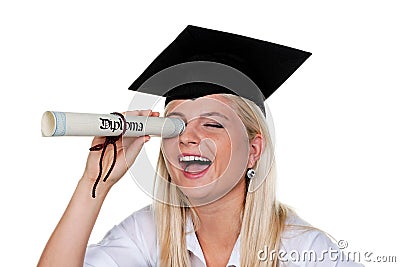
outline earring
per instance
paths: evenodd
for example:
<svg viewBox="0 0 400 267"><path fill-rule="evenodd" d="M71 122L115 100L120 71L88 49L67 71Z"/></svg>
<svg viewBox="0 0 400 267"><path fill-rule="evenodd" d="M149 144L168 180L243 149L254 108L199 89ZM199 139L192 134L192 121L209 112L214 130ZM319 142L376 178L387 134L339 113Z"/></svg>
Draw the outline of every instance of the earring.
<svg viewBox="0 0 400 267"><path fill-rule="evenodd" d="M246 174L247 178L248 178L250 179L254 177L255 175L256 174L254 169L250 168L248 168Z"/></svg>

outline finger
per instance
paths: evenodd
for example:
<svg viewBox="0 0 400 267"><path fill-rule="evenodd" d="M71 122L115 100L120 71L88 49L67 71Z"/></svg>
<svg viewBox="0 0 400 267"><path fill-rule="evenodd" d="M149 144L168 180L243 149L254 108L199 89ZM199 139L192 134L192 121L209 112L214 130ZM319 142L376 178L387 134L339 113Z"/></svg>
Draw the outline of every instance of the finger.
<svg viewBox="0 0 400 267"><path fill-rule="evenodd" d="M138 137L130 137L122 136L120 145L121 145L122 148L126 148L130 146L137 138Z"/></svg>
<svg viewBox="0 0 400 267"><path fill-rule="evenodd" d="M145 143L150 140L150 136L146 135L146 136L137 137L130 145L126 147L125 151L125 155L126 161L129 167L132 165L143 146L144 144Z"/></svg>
<svg viewBox="0 0 400 267"><path fill-rule="evenodd" d="M149 110L135 110L127 111L123 114L126 116L151 116L152 110L148 109Z"/></svg>
<svg viewBox="0 0 400 267"><path fill-rule="evenodd" d="M91 147L101 143L104 143L105 139L105 137L99 136L95 136L92 141L91 146Z"/></svg>
<svg viewBox="0 0 400 267"><path fill-rule="evenodd" d="M152 110L148 109L149 110L141 110L140 112L141 116L151 116Z"/></svg>
<svg viewBox="0 0 400 267"><path fill-rule="evenodd" d="M128 111L121 113L125 116L139 116L139 114L140 110L131 110L129 111Z"/></svg>

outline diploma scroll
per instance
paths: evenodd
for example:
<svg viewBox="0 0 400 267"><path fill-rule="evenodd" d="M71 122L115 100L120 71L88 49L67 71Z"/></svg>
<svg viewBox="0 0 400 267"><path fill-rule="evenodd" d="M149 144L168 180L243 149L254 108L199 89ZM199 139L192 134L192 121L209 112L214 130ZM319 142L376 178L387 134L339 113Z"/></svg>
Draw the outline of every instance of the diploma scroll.
<svg viewBox="0 0 400 267"><path fill-rule="evenodd" d="M41 125L42 135L46 137L57 136L117 136L121 134L124 128L124 123L121 117L117 115L109 114L76 113L66 112L46 111L42 117ZM153 135L160 136L164 138L169 138L177 136L185 130L185 123L179 118L152 117L142 116L130 116L125 116L126 122L126 131L124 136L133 137L148 135Z"/></svg>

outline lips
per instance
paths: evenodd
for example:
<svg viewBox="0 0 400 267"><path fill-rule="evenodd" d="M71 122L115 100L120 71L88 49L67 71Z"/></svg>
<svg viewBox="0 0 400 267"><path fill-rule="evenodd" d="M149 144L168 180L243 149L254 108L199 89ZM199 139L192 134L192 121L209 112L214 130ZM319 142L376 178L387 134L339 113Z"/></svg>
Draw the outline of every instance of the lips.
<svg viewBox="0 0 400 267"><path fill-rule="evenodd" d="M185 175L189 178L196 178L200 177L205 174L212 163L212 161L206 157L198 155L189 154L185 154L178 157L179 163Z"/></svg>

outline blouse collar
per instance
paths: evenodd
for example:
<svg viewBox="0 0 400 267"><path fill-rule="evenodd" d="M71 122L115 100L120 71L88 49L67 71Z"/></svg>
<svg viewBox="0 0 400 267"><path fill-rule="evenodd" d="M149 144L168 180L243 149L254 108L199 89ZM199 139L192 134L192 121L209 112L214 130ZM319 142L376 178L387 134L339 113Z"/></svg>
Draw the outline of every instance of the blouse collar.
<svg viewBox="0 0 400 267"><path fill-rule="evenodd" d="M206 261L197 237L195 233L192 220L190 216L189 215L186 224L186 242L187 250L192 254L198 258L203 262L204 266L206 266ZM227 266L234 266L239 267L240 265L240 233L236 241L234 246L229 260Z"/></svg>

